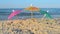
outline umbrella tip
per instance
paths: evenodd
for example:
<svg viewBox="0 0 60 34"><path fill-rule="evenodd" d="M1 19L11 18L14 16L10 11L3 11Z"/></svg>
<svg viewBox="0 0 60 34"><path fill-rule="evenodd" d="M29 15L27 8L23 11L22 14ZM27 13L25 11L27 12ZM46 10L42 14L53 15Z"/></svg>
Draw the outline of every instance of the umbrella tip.
<svg viewBox="0 0 60 34"><path fill-rule="evenodd" d="M49 12L49 10L46 11Z"/></svg>
<svg viewBox="0 0 60 34"><path fill-rule="evenodd" d="M12 10L13 12L15 11L13 10Z"/></svg>
<svg viewBox="0 0 60 34"><path fill-rule="evenodd" d="M29 6L34 6L32 4Z"/></svg>

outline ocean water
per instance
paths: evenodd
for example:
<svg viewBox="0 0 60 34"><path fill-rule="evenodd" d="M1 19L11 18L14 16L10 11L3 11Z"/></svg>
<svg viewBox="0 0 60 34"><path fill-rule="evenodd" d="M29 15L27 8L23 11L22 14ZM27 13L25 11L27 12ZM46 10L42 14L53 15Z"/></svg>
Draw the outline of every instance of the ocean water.
<svg viewBox="0 0 60 34"><path fill-rule="evenodd" d="M25 8L11 8L9 9L0 9L0 20L7 20L9 15L12 13L12 10L23 10ZM50 10L49 11L48 13L54 18L60 18L60 8L39 8L44 11ZM30 11L26 12L27 11L22 11L21 13L13 17L12 19L18 19L27 18L31 18L31 13ZM42 18L44 16L38 12L33 12L33 16L32 17L35 18Z"/></svg>

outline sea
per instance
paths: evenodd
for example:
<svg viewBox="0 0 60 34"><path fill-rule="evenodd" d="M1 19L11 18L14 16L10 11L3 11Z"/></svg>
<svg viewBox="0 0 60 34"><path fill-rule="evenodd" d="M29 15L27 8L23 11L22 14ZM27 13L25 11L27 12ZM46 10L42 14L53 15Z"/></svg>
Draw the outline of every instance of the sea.
<svg viewBox="0 0 60 34"><path fill-rule="evenodd" d="M31 16L31 12L29 11L22 11L21 13L13 17L12 19L20 19L29 18L33 17L31 18L41 18L45 15L43 15L38 12L33 12L33 16ZM12 13L12 10L24 10L24 8L5 8L1 9L0 7L0 20L8 20L8 16ZM60 18L60 8L40 8L40 10L47 11L48 9L48 13L54 18Z"/></svg>

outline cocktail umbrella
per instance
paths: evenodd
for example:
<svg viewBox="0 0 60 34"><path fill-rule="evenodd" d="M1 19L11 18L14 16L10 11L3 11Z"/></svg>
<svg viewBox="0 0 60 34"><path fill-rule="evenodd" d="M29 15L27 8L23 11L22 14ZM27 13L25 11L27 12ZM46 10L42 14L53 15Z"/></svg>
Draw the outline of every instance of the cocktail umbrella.
<svg viewBox="0 0 60 34"><path fill-rule="evenodd" d="M44 14L44 17L51 19L52 19L52 17L48 12L40 10L39 12L42 14Z"/></svg>
<svg viewBox="0 0 60 34"><path fill-rule="evenodd" d="M13 10L13 11L8 17L8 19L10 19L21 12L23 10Z"/></svg>
<svg viewBox="0 0 60 34"><path fill-rule="evenodd" d="M38 11L41 9L31 6L30 7L23 9L26 10L31 11L31 19L33 15L33 12Z"/></svg>

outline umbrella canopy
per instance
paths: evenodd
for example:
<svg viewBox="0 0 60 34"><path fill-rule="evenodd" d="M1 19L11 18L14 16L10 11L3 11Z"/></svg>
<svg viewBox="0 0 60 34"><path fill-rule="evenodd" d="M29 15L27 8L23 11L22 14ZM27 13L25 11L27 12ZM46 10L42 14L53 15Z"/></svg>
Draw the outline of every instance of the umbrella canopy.
<svg viewBox="0 0 60 34"><path fill-rule="evenodd" d="M51 15L47 13L46 14L46 18L48 18L52 19Z"/></svg>
<svg viewBox="0 0 60 34"><path fill-rule="evenodd" d="M41 9L31 6L29 7L24 9L27 10L34 12L32 11L39 11Z"/></svg>
<svg viewBox="0 0 60 34"><path fill-rule="evenodd" d="M8 19L10 19L21 12L21 10L14 10L8 17Z"/></svg>
<svg viewBox="0 0 60 34"><path fill-rule="evenodd" d="M33 13L32 12L39 11L41 9L31 6L30 7L23 9L26 10L31 11L31 18L33 17Z"/></svg>
<svg viewBox="0 0 60 34"><path fill-rule="evenodd" d="M45 15L46 18L48 18L52 19L51 15L45 11L40 10L40 13Z"/></svg>

